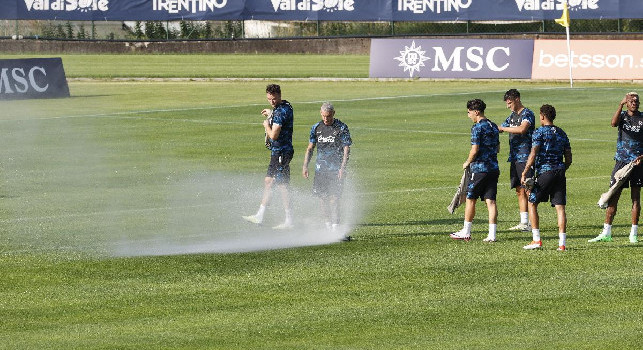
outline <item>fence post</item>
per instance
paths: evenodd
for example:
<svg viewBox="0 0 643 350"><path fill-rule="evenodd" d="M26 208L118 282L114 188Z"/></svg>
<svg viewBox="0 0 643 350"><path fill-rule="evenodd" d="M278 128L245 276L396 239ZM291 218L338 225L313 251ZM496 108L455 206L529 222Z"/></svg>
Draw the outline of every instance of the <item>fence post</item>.
<svg viewBox="0 0 643 350"><path fill-rule="evenodd" d="M391 25L390 23L391 29L391 35L394 36L395 36L395 21L391 21Z"/></svg>

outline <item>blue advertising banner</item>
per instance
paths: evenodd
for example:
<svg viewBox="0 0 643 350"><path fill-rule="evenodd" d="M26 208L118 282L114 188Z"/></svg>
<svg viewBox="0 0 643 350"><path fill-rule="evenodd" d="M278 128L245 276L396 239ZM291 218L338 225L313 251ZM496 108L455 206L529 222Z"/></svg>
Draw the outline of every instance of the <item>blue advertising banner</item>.
<svg viewBox="0 0 643 350"><path fill-rule="evenodd" d="M70 96L61 58L39 58L37 59L22 59L0 60L0 100L19 99L46 98L57 98Z"/></svg>
<svg viewBox="0 0 643 350"><path fill-rule="evenodd" d="M561 16L563 0L0 0L0 19L94 20L118 21L123 20L284 20L299 21L314 20L337 21L441 21L476 20L480 21L503 20L552 20ZM643 0L568 0L571 19L643 18Z"/></svg>
<svg viewBox="0 0 643 350"><path fill-rule="evenodd" d="M531 78L534 40L510 40L456 39L451 40L435 39L373 39L371 43L370 64L369 76L373 78L509 78Z"/></svg>

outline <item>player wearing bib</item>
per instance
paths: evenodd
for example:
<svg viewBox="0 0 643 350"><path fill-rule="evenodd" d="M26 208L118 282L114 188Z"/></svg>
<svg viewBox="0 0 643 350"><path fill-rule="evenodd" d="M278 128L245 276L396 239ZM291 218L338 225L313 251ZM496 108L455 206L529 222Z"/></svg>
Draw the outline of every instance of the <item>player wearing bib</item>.
<svg viewBox="0 0 643 350"><path fill-rule="evenodd" d="M292 107L288 101L281 99L281 90L279 85L271 84L266 87L266 95L272 109L265 109L260 112L266 118L263 123L264 129L266 136L266 144L271 152L271 156L264 182L264 190L262 200L259 209L255 215L243 216L245 220L257 224L262 224L266 207L271 199L273 185L276 184L282 196L282 201L285 212L285 219L283 223L274 227L276 229L287 229L293 227L293 222L289 191L288 187L290 180L290 162L293 158L294 152L292 141L294 118L294 112Z"/></svg>
<svg viewBox="0 0 643 350"><path fill-rule="evenodd" d="M533 112L522 104L519 91L515 89L509 89L504 96L504 100L507 106L511 110L511 114L499 128L499 132L505 132L509 133L509 154L508 161L510 164L510 187L515 189L518 200L520 217L520 221L518 225L509 228L509 230L527 231L531 230L528 219L528 214L527 195L524 187L520 182L531 148L532 135L535 128L535 117ZM529 169L529 177L533 176L533 169Z"/></svg>
<svg viewBox="0 0 643 350"><path fill-rule="evenodd" d="M352 141L348 126L339 120L334 118L335 112L332 104L326 102L322 104L320 112L322 120L313 125L311 129L308 146L305 155L302 173L305 178L309 178L308 167L314 148L317 147L317 154L315 166L315 174L313 184L313 193L321 199L321 210L326 226L335 231L340 223L340 213L339 202L346 173L346 167L349 157Z"/></svg>
<svg viewBox="0 0 643 350"><path fill-rule="evenodd" d="M614 175L617 171L643 154L643 118L639 110L640 102L639 95L634 92L629 92L621 101L619 107L612 118L611 125L618 128L618 134L616 154L614 158L616 162L612 174L610 186L615 183ZM640 197L640 190L643 184L643 165L637 164L623 185L609 200L603 230L598 236L588 241L591 242L608 242L612 241L612 223L617 211L617 206L623 188L630 187L631 191L632 206L631 213L631 227L629 239L631 243L638 243L638 224L641 210ZM623 111L625 105L627 109Z"/></svg>
<svg viewBox="0 0 643 350"><path fill-rule="evenodd" d="M530 192L528 209L532 227L532 242L522 248L530 250L542 248L539 226L538 204L545 201L550 200L552 207L556 208L558 220L559 234L559 250L564 252L566 244L566 181L565 172L572 163L572 154L569 140L565 132L560 128L554 125L553 121L556 117L556 109L550 105L543 105L540 109L540 118L541 127L534 132L532 140L532 148L526 166L528 167L535 166L535 172L537 176L534 187ZM524 186L529 175L528 169L524 169L520 179Z"/></svg>
<svg viewBox="0 0 643 350"><path fill-rule="evenodd" d="M485 200L489 214L489 234L483 241L490 242L496 241L497 223L497 208L496 204L497 184L499 173L497 155L499 148L499 132L496 125L485 117L484 112L487 105L481 100L475 99L467 102L468 118L474 123L471 129L471 149L467 159L463 165L463 169L469 168L472 174L467 189L464 225L462 230L453 233L449 236L454 239L467 241L471 239L471 232L472 222L475 216L475 206L478 198Z"/></svg>

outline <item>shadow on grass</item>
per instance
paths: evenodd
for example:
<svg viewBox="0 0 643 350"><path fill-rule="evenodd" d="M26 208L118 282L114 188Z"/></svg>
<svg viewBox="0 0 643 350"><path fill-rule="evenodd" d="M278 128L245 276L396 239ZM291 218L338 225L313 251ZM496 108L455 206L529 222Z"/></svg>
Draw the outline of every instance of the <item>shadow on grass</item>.
<svg viewBox="0 0 643 350"><path fill-rule="evenodd" d="M87 98L106 97L112 97L116 95L114 95L96 94L94 95L72 95L68 98L74 99Z"/></svg>

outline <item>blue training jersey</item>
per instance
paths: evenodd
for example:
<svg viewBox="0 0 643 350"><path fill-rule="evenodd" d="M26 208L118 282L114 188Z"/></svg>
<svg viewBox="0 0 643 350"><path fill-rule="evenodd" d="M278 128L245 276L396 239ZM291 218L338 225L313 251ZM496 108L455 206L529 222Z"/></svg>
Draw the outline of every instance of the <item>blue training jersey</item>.
<svg viewBox="0 0 643 350"><path fill-rule="evenodd" d="M527 108L522 108L524 109L517 114L513 111L501 126L506 127L518 127L525 121L529 122L530 125L525 134L517 134L509 133L509 151L508 162L526 163L531 150L533 133L535 129L535 117L533 111Z"/></svg>
<svg viewBox="0 0 643 350"><path fill-rule="evenodd" d="M552 125L545 126L542 126L535 130L532 141L533 147L541 146L537 154L536 153L535 165L535 169L538 174L541 174L548 171L556 170L565 168L563 157L566 149L571 150L569 139L565 132L559 127Z"/></svg>
<svg viewBox="0 0 643 350"><path fill-rule="evenodd" d="M277 124L282 126L279 135L276 140L271 140L270 149L273 155L278 152L290 151L294 150L292 142L294 119L294 112L291 105L288 101L284 100L273 109L272 120L273 125Z"/></svg>
<svg viewBox="0 0 643 350"><path fill-rule="evenodd" d="M349 130L347 125L342 122L338 119L334 119L333 125L326 125L321 121L315 124L311 129L309 141L317 146L316 172L323 171L339 171L342 163L344 151L344 147L352 145L352 141Z"/></svg>
<svg viewBox="0 0 643 350"><path fill-rule="evenodd" d="M630 162L643 153L643 118L640 114L630 117L627 111L623 111L620 116L620 119L618 127L618 136L616 153L614 159L621 162Z"/></svg>
<svg viewBox="0 0 643 350"><path fill-rule="evenodd" d="M470 169L472 173L482 173L499 171L497 156L499 145L499 133L497 125L489 120L485 118L474 124L471 129L471 145L479 145L479 150L475 158L470 165Z"/></svg>

